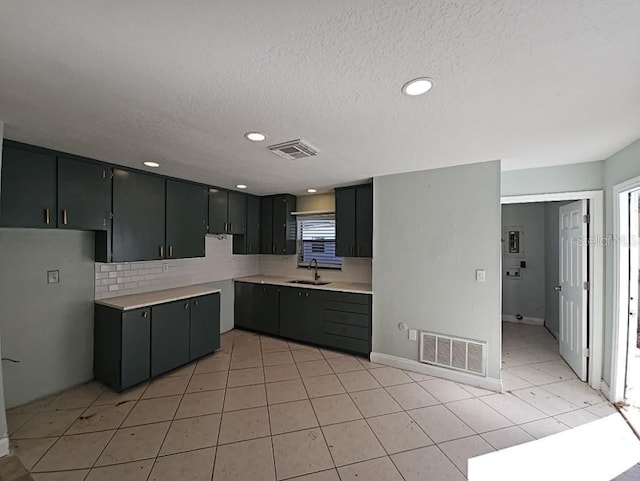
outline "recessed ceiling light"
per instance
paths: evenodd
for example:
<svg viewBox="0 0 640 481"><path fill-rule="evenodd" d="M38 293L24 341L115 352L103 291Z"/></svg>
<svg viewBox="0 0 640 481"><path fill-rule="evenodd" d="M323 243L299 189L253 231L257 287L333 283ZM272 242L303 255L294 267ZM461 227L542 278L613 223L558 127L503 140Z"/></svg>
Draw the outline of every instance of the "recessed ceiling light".
<svg viewBox="0 0 640 481"><path fill-rule="evenodd" d="M308 191L306 192L311 193L316 193L317 191L316 189L310 188L306 190Z"/></svg>
<svg viewBox="0 0 640 481"><path fill-rule="evenodd" d="M266 139L266 135L260 132L248 132L244 134L245 138L246 138L251 141L258 142L264 141Z"/></svg>
<svg viewBox="0 0 640 481"><path fill-rule="evenodd" d="M402 88L402 93L408 96L415 96L424 94L430 90L433 86L433 80L427 77L423 77L414 79L406 83Z"/></svg>
<svg viewBox="0 0 640 481"><path fill-rule="evenodd" d="M160 164L156 162L148 161L147 161L143 163L145 166L156 168L160 166Z"/></svg>
<svg viewBox="0 0 640 481"><path fill-rule="evenodd" d="M246 189L247 187L246 185L242 184L238 184L237 183L236 188L241 189Z"/></svg>

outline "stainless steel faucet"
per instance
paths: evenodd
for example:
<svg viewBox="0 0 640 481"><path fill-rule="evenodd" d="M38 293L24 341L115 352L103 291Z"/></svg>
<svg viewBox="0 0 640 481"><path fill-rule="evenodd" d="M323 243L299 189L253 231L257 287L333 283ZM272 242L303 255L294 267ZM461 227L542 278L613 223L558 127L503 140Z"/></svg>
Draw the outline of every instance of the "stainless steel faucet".
<svg viewBox="0 0 640 481"><path fill-rule="evenodd" d="M317 259L313 258L310 262L308 268L308 269L312 269L310 268L314 267L314 275L313 280L314 282L319 280L320 277L318 273L318 263Z"/></svg>

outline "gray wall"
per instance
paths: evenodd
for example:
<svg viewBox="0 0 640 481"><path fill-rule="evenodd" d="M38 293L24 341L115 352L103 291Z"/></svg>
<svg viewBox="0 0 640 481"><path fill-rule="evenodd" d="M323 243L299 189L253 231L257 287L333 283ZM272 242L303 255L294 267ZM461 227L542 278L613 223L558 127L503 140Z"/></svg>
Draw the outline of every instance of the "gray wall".
<svg viewBox="0 0 640 481"><path fill-rule="evenodd" d="M7 436L7 426L5 408L4 386L3 375L4 366L0 365L0 439L1 439ZM0 121L0 179L1 181L2 153L4 123ZM6 272L0 271L0 283L2 283L2 279L6 276ZM1 326L0 327L0 345L1 343L1 337L3 333ZM0 252L2 249L2 245L0 242ZM0 346L0 358L2 350Z"/></svg>
<svg viewBox="0 0 640 481"><path fill-rule="evenodd" d="M640 140L637 140L605 161L604 174L605 202L605 235L613 235L613 216L615 199L613 197L613 189L615 185L640 175ZM605 280L604 347L604 361L603 378L610 386L612 363L613 315L613 279L614 249L612 244L605 248Z"/></svg>
<svg viewBox="0 0 640 481"><path fill-rule="evenodd" d="M501 175L501 195L505 196L577 191L602 189L602 179L604 163L599 161L558 166L517 170L503 171Z"/></svg>
<svg viewBox="0 0 640 481"><path fill-rule="evenodd" d="M545 315L545 208L543 203L518 204L502 205L502 211L503 283L502 314L510 316L522 315L527 318L543 319ZM524 239L521 239L522 252L518 254L512 254L508 253L507 232L509 226L518 226L524 230ZM518 267L521 261L526 261L526 268L520 268L521 278L504 277L505 267Z"/></svg>
<svg viewBox="0 0 640 481"><path fill-rule="evenodd" d="M92 379L93 373L94 234L90 232L26 229L0 229L0 263L2 270L0 281L0 317L1 347L3 356L20 361L19 363L3 362L5 396L6 404L8 408L45 396ZM47 284L47 270L60 270L60 284Z"/></svg>
<svg viewBox="0 0 640 481"><path fill-rule="evenodd" d="M418 343L408 340L407 333L397 329L398 322L405 322L412 328L486 341L488 345L488 377L500 379L501 329L500 312L500 162L496 161L374 178L373 351L418 361ZM475 269L486 269L486 283L475 282Z"/></svg>

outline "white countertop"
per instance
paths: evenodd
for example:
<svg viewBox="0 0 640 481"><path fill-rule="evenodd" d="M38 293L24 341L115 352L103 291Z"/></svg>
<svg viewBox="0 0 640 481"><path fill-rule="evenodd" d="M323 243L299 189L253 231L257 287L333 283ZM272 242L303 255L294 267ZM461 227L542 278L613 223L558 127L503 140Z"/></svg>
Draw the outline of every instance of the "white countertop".
<svg viewBox="0 0 640 481"><path fill-rule="evenodd" d="M372 294L372 284L338 281L330 281L330 284L322 285L300 284L291 283L290 281L301 278L296 278L275 276L258 275L233 279L236 281L252 283L278 285L301 288L315 289L363 294ZM304 280L309 276L303 276Z"/></svg>
<svg viewBox="0 0 640 481"><path fill-rule="evenodd" d="M212 284L197 284L183 287L122 296L99 300L94 303L125 311L141 308L163 303L185 299L220 292L220 289Z"/></svg>

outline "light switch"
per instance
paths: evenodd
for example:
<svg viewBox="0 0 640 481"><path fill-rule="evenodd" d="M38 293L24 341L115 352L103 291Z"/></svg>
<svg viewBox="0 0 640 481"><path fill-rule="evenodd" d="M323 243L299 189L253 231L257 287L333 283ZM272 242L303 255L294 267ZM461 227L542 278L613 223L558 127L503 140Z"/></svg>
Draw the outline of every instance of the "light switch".
<svg viewBox="0 0 640 481"><path fill-rule="evenodd" d="M409 329L409 340L414 341L418 340L417 339L417 330L415 329Z"/></svg>
<svg viewBox="0 0 640 481"><path fill-rule="evenodd" d="M168 263L163 263L162 266L162 271L165 273L169 271L169 267Z"/></svg>
<svg viewBox="0 0 640 481"><path fill-rule="evenodd" d="M476 281L479 282L485 282L486 280L486 271L484 270L479 269L477 270L476 271Z"/></svg>
<svg viewBox="0 0 640 481"><path fill-rule="evenodd" d="M47 283L50 284L54 284L59 283L59 271L57 270L49 270L51 271L47 271Z"/></svg>

